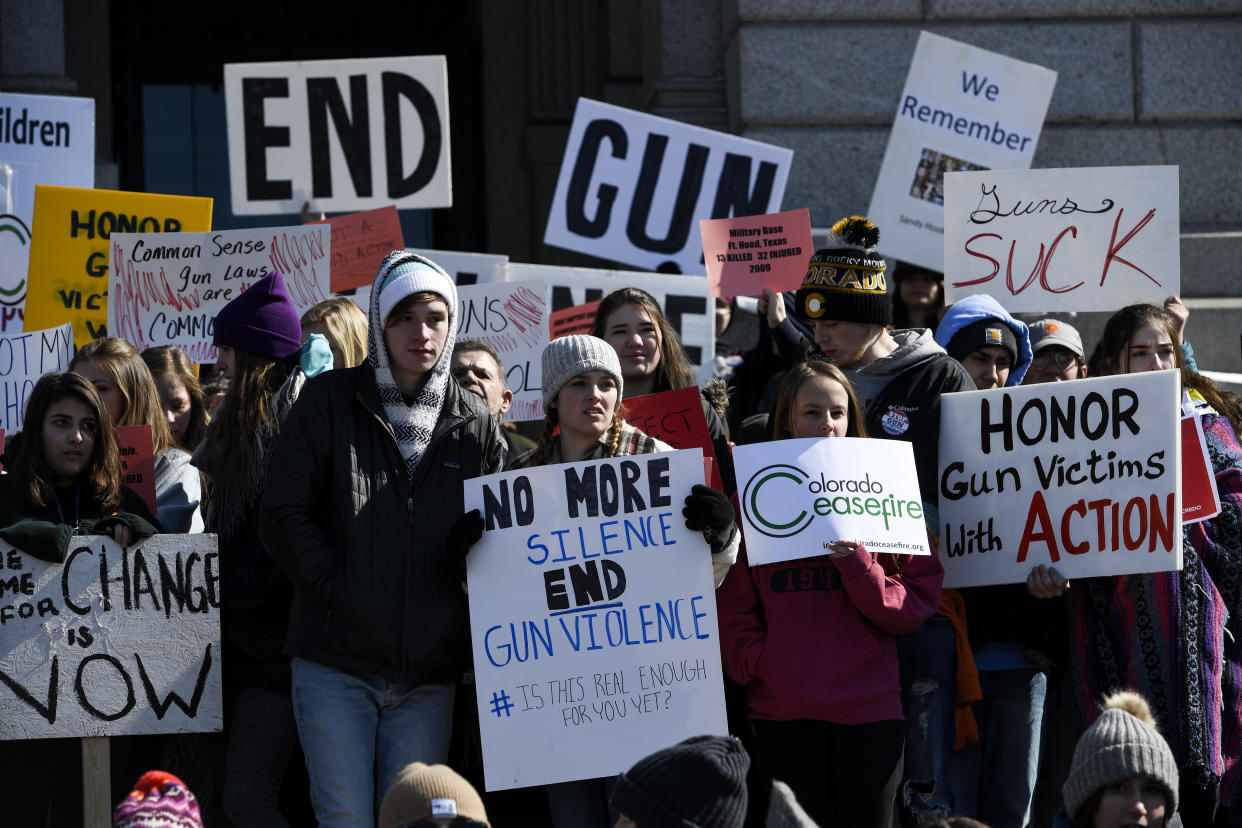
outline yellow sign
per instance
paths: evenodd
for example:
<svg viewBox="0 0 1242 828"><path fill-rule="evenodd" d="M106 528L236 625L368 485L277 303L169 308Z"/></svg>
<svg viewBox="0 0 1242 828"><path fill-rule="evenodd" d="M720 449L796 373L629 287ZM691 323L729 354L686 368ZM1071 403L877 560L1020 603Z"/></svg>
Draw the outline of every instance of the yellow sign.
<svg viewBox="0 0 1242 828"><path fill-rule="evenodd" d="M209 198L193 197L36 185L25 311L25 329L36 330L72 322L75 343L84 343L106 335L107 305L111 233L132 232L210 231L213 201Z"/></svg>

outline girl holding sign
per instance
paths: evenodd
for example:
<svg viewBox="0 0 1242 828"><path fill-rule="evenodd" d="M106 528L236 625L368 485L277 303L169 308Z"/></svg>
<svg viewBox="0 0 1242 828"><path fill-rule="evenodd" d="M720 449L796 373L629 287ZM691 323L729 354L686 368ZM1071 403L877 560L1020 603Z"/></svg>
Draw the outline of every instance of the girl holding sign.
<svg viewBox="0 0 1242 828"><path fill-rule="evenodd" d="M809 815L821 826L890 826L901 776L906 727L903 714L896 635L914 631L937 610L943 571L937 557L873 553L853 541L831 543L829 554L751 567L743 549L717 594L724 665L731 678L746 686L751 712L750 754L769 776L788 783ZM866 437L857 397L840 369L825 360L808 360L792 367L781 381L773 414L773 430L777 438Z"/></svg>

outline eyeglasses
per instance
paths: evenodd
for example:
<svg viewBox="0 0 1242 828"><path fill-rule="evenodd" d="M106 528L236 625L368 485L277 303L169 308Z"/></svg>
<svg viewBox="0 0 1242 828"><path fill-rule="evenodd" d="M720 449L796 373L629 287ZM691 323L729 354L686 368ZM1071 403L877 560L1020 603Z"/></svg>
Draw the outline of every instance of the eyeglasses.
<svg viewBox="0 0 1242 828"><path fill-rule="evenodd" d="M1032 360L1031 368L1037 370L1046 370L1050 369L1061 372L1076 364L1078 360L1077 356L1071 352L1065 351L1045 351L1035 355Z"/></svg>

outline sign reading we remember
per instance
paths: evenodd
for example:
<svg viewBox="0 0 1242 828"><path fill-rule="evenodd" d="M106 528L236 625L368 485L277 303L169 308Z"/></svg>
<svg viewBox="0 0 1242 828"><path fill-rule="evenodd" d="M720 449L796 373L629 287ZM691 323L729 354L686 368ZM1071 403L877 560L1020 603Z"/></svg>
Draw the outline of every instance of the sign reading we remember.
<svg viewBox="0 0 1242 828"><path fill-rule="evenodd" d="M930 554L912 449L906 441L843 437L792 439L735 447L733 452L740 505L750 563L756 565L830 554L829 545L839 540L857 541L870 551L900 554Z"/></svg>
<svg viewBox="0 0 1242 828"><path fill-rule="evenodd" d="M774 214L724 219L700 220L700 226L708 279L713 296L729 298L739 295L756 295L767 287L779 292L799 289L806 272L808 262L814 251L808 208Z"/></svg>
<svg viewBox="0 0 1242 828"><path fill-rule="evenodd" d="M697 220L775 213L780 207L793 155L791 150L580 97L576 107L544 237L546 244L652 270L672 262L684 274L703 274L702 249Z"/></svg>
<svg viewBox="0 0 1242 828"><path fill-rule="evenodd" d="M693 484L703 481L700 452L680 451L539 467L466 480L465 508L482 510L488 527L468 558L469 598L486 789L495 790L607 776L622 772L640 758L694 734L727 733L710 554L701 535L686 529L681 510Z"/></svg>
<svg viewBox="0 0 1242 828"><path fill-rule="evenodd" d="M951 272L945 258L945 230L948 220L943 182L946 171L1029 168L1056 80L1056 72L923 31L918 41L867 215L881 230L881 246L884 253L938 271Z"/></svg>
<svg viewBox="0 0 1242 828"><path fill-rule="evenodd" d="M1055 566L1067 579L1181 569L1180 412L1177 372L1147 373L943 395L942 420L955 425L940 432L939 504L941 555L947 588L1023 582L1035 565Z"/></svg>
<svg viewBox="0 0 1242 828"><path fill-rule="evenodd" d="M478 339L491 347L503 363L509 388L514 394L513 403L503 419L511 421L543 419L541 359L542 350L548 339L548 314L545 285L540 281L467 285L458 288L459 314L457 343Z"/></svg>
<svg viewBox="0 0 1242 828"><path fill-rule="evenodd" d="M50 329L0 336L0 403L4 404L0 418L0 427L10 435L22 430L27 398L39 378L48 372L62 372L67 370L75 350L73 331L69 323Z"/></svg>
<svg viewBox="0 0 1242 828"><path fill-rule="evenodd" d="M308 200L314 210L328 212L365 210L392 205L402 209L451 206L447 69L444 56L225 64L224 73L232 207L234 214L298 213Z"/></svg>
<svg viewBox="0 0 1242 828"><path fill-rule="evenodd" d="M48 563L0 542L0 739L21 739L215 731L222 728L219 610L219 567L216 536L207 534L157 535L127 550L102 536L75 537L64 563Z"/></svg>
<svg viewBox="0 0 1242 828"><path fill-rule="evenodd" d="M158 234L115 234L112 243L108 328L114 335L128 340L139 350L168 344L182 348L194 363L214 363L213 327L216 314L246 288L273 270L280 271L290 297L300 314L329 296L331 243L327 224L198 233Z"/></svg>
<svg viewBox="0 0 1242 828"><path fill-rule="evenodd" d="M945 205L946 231L944 242L946 301L951 303L974 293L989 293L1011 312L1108 311L1130 304L1146 302L1160 306L1167 296L1180 294L1179 182L1177 166L1152 166L958 172L948 174Z"/></svg>

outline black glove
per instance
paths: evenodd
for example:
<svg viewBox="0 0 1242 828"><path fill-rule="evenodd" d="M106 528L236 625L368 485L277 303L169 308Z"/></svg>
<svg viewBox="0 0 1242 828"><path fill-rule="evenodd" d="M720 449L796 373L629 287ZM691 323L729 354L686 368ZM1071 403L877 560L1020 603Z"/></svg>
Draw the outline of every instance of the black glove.
<svg viewBox="0 0 1242 828"><path fill-rule="evenodd" d="M479 509L474 509L464 514L453 523L448 532L445 543L447 555L454 564L462 580L465 580L466 566L466 559L470 550L482 537L485 527L485 522Z"/></svg>
<svg viewBox="0 0 1242 828"><path fill-rule="evenodd" d="M736 530L734 510L732 504L724 494L703 484L695 484L692 489L691 494L686 497L683 512L686 527L694 531L700 531L711 548L712 554L717 554L725 549Z"/></svg>

